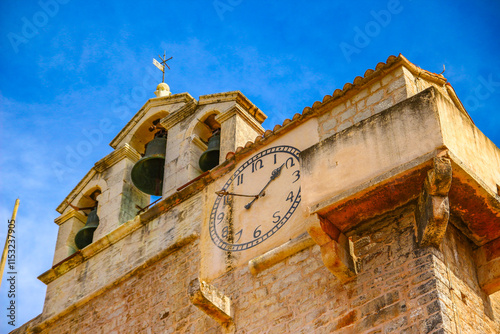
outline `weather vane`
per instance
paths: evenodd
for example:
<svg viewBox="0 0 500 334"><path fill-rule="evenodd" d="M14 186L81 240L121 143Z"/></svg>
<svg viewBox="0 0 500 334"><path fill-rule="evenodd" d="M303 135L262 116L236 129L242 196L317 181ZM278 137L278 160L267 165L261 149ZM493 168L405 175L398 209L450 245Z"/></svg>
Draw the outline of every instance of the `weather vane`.
<svg viewBox="0 0 500 334"><path fill-rule="evenodd" d="M173 57L166 59L166 51L164 51L164 54L163 59L161 55L159 55L159 58L163 61L159 62L153 58L153 63L156 67L162 71L162 83L164 82L165 66L170 70L170 68L166 62L172 59Z"/></svg>

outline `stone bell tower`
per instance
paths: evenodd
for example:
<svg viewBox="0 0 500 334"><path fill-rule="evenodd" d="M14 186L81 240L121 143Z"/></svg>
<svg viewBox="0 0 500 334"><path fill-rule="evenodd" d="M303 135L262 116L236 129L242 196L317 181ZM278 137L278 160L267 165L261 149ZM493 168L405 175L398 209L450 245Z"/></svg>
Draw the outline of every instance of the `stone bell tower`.
<svg viewBox="0 0 500 334"><path fill-rule="evenodd" d="M227 153L265 133L261 124L267 117L239 91L201 96L198 101L187 93L171 94L168 84L160 83L155 92L156 97L149 99L109 144L115 150L99 161L95 165L57 208L61 215L54 221L60 226L52 268L39 277L48 285L47 295L44 308L44 314L50 316L58 313L81 299L94 293L120 276L120 270L90 271L80 272L81 264L93 258L105 248L112 247L131 229L130 222L149 205L150 195L138 189L131 176L135 166L148 157L147 148L162 131L166 142L163 152L155 152L163 164L159 195L164 198L169 197L191 181L204 174L199 165L200 156L207 150L207 144L214 130L220 133L219 161L224 161ZM75 235L84 227L89 210L84 209L97 204L98 225L93 234L92 243L80 250L75 244ZM88 284L82 285L68 275L73 269L91 277ZM99 193L96 200L89 197L97 189ZM148 173L146 169L139 172L139 177L149 177L140 173ZM71 294L71 298L60 298L61 294ZM117 259L109 259L115 268Z"/></svg>

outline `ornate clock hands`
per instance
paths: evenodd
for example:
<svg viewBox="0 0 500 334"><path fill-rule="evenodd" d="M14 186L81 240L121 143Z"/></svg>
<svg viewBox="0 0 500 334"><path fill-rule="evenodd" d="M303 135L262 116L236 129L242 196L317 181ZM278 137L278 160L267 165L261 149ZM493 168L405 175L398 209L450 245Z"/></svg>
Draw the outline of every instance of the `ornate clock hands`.
<svg viewBox="0 0 500 334"><path fill-rule="evenodd" d="M252 201L245 205L245 209L250 209L253 204L256 200L264 195L264 192L265 190L273 180L280 176L281 172L282 169L285 164L282 164L281 166L273 170L269 181L267 183L262 189L259 193L259 194L255 196L255 197Z"/></svg>

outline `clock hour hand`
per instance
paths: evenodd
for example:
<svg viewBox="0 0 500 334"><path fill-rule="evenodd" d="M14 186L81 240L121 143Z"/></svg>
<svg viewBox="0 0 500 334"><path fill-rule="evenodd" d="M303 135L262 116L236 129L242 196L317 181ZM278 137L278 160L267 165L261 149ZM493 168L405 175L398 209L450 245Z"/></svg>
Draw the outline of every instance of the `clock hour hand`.
<svg viewBox="0 0 500 334"><path fill-rule="evenodd" d="M247 209L250 209L254 202L259 198L263 196L264 196L265 189L269 186L270 183L280 176L282 168L283 168L284 164L281 165L281 166L273 170L269 181L267 183L262 189L259 193L259 194L255 196L255 197L252 201L245 205L246 210Z"/></svg>
<svg viewBox="0 0 500 334"><path fill-rule="evenodd" d="M260 195L251 195L239 194L228 192L225 190L222 190L215 192L218 196L222 197L223 196L230 195L234 196L249 197L257 198Z"/></svg>

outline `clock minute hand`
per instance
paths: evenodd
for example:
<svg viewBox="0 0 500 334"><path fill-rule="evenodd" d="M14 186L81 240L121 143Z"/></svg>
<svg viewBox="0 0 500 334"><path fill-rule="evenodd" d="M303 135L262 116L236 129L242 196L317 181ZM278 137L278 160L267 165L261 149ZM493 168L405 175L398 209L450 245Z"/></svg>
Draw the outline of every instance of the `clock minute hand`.
<svg viewBox="0 0 500 334"><path fill-rule="evenodd" d="M262 189L259 193L252 201L245 205L245 209L250 209L254 202L259 198L263 196L265 190L269 185L270 183L280 176L281 171L284 165L283 163L281 166L272 171L272 173L270 179L267 183Z"/></svg>

